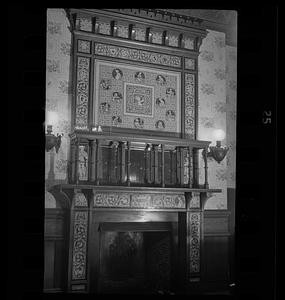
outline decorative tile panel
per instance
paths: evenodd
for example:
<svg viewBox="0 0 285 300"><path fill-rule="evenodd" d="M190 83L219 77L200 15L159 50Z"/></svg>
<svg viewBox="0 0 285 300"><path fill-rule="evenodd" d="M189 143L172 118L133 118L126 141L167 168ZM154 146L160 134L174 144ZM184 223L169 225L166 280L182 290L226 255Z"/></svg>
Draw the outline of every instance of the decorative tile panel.
<svg viewBox="0 0 285 300"><path fill-rule="evenodd" d="M96 43L95 46L95 54L98 55L110 57L130 60L159 65L168 66L170 67L181 68L181 57L154 52L136 49L116 46L112 45Z"/></svg>
<svg viewBox="0 0 285 300"><path fill-rule="evenodd" d="M162 44L163 39L163 35L162 32L155 31L151 31L152 35L152 43L158 44Z"/></svg>
<svg viewBox="0 0 285 300"><path fill-rule="evenodd" d="M161 194L156 195L154 194L129 193L128 193L99 193L94 195L94 207L112 207L127 208L125 207L132 208L155 208L159 209L168 208L172 209L176 208L178 209L185 208L185 199L184 195L180 195L174 194L173 195Z"/></svg>
<svg viewBox="0 0 285 300"><path fill-rule="evenodd" d="M81 192L76 192L74 196L73 202L74 200L74 206L77 207L88 207L88 203L86 198L84 194Z"/></svg>
<svg viewBox="0 0 285 300"><path fill-rule="evenodd" d="M91 18L85 17L79 17L78 20L79 26L79 30L90 32L92 32L92 22Z"/></svg>
<svg viewBox="0 0 285 300"><path fill-rule="evenodd" d="M195 42L194 38L186 37L184 39L184 48L191 50L194 50L194 40Z"/></svg>
<svg viewBox="0 0 285 300"><path fill-rule="evenodd" d="M190 260L190 267L189 265L190 276L191 278L191 273L199 273L200 271L200 234L201 216L199 212L195 213L190 213L190 217L189 215L190 221L190 254L189 252Z"/></svg>
<svg viewBox="0 0 285 300"><path fill-rule="evenodd" d="M89 91L89 85L90 59L86 57L78 57L77 60L77 71L76 94L76 107L75 128L78 129L87 129L88 127L88 113Z"/></svg>
<svg viewBox="0 0 285 300"><path fill-rule="evenodd" d="M89 41L83 40L78 40L78 42L77 40L78 44L77 46L78 52L85 53L86 53L90 54L91 52L91 42Z"/></svg>
<svg viewBox="0 0 285 300"><path fill-rule="evenodd" d="M98 24L98 32L101 34L110 35L111 33L111 27L110 22L99 21Z"/></svg>
<svg viewBox="0 0 285 300"><path fill-rule="evenodd" d="M189 135L194 139L195 137L195 74L185 73L185 133Z"/></svg>
<svg viewBox="0 0 285 300"><path fill-rule="evenodd" d="M180 74L176 72L158 70L154 68L145 68L119 63L114 64L106 61L95 60L95 69L94 122L104 126L113 126L125 128L131 128L153 130L164 130L170 132L180 132Z"/></svg>
<svg viewBox="0 0 285 300"><path fill-rule="evenodd" d="M117 35L118 37L127 38L129 37L129 29L128 24L126 24L118 23L117 26Z"/></svg>
<svg viewBox="0 0 285 300"><path fill-rule="evenodd" d="M135 40L141 41L145 41L146 39L146 30L145 28L137 27L136 27L134 28L135 32Z"/></svg>
<svg viewBox="0 0 285 300"><path fill-rule="evenodd" d="M169 46L178 47L178 41L179 39L178 34L174 33L168 33L168 44Z"/></svg>
<svg viewBox="0 0 285 300"><path fill-rule="evenodd" d="M72 267L72 280L79 280L86 279L86 272L87 260L86 255L87 251L88 219L88 212L80 212L76 211L74 215L74 223L73 244Z"/></svg>
<svg viewBox="0 0 285 300"><path fill-rule="evenodd" d="M195 70L195 59L189 58L185 58L185 69L191 70Z"/></svg>
<svg viewBox="0 0 285 300"><path fill-rule="evenodd" d="M124 106L124 114L129 115L142 116L153 117L154 111L154 88L149 86L134 84L125 83L124 86L124 97L125 101Z"/></svg>
<svg viewBox="0 0 285 300"><path fill-rule="evenodd" d="M200 193L198 193L192 192L192 195L190 201L190 208L200 208Z"/></svg>

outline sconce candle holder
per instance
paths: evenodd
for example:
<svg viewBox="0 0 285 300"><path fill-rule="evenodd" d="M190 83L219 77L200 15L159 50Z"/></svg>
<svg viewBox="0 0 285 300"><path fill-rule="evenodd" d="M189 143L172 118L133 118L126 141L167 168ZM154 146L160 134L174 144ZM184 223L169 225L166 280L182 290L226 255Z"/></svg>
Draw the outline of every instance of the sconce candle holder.
<svg viewBox="0 0 285 300"><path fill-rule="evenodd" d="M203 151L203 155L207 154L207 157L210 157L214 159L219 163L224 159L229 149L229 148L225 146L223 148L221 145L221 141L216 141L216 146L211 146L207 149L210 150L206 153L204 149Z"/></svg>
<svg viewBox="0 0 285 300"><path fill-rule="evenodd" d="M48 153L51 149L55 148L56 152L57 154L61 145L61 138L63 135L63 134L55 136L56 135L52 134L52 125L47 125L46 142L45 148Z"/></svg>

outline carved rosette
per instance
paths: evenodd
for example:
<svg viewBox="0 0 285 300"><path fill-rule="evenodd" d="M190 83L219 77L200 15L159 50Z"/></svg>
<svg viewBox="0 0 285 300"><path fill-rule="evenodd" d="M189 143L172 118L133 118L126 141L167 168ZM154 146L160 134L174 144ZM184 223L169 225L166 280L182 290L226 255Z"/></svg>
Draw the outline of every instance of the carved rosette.
<svg viewBox="0 0 285 300"><path fill-rule="evenodd" d="M127 208L125 207L132 208L155 208L160 209L169 208L174 209L185 208L185 196L181 195L173 194L174 195L160 194L156 195L151 194L127 193L96 193L94 196L94 207L110 207Z"/></svg>
<svg viewBox="0 0 285 300"><path fill-rule="evenodd" d="M188 134L193 140L195 137L195 75L190 73L185 73L185 133Z"/></svg>
<svg viewBox="0 0 285 300"><path fill-rule="evenodd" d="M86 256L87 250L87 241L88 219L88 211L81 212L83 211L76 211L74 215L74 225L73 244L72 267L72 280L81 280L86 279L86 270L87 260Z"/></svg>
<svg viewBox="0 0 285 300"><path fill-rule="evenodd" d="M199 273L200 271L200 233L201 217L200 212L191 212L189 218L190 216L190 251L189 256L190 266L189 264L190 277L191 279L191 273Z"/></svg>
<svg viewBox="0 0 285 300"><path fill-rule="evenodd" d="M90 58L84 57L78 57L77 60L77 71L76 94L76 105L75 128L78 129L87 129L88 127L88 113L89 91L89 87L90 65Z"/></svg>
<svg viewBox="0 0 285 300"><path fill-rule="evenodd" d="M181 57L154 52L142 50L116 46L112 45L105 44L95 43L95 54L98 55L117 58L130 60L148 63L166 66L181 68L181 64L182 60Z"/></svg>

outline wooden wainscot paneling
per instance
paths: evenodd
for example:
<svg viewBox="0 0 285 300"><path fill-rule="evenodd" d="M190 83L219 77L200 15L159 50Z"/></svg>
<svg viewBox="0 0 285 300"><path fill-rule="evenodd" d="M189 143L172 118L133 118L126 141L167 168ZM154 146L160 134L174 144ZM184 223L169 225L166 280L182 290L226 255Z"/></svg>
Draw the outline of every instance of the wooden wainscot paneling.
<svg viewBox="0 0 285 300"><path fill-rule="evenodd" d="M68 246L66 238L67 238L67 228L66 211L61 209L45 209L45 230L44 253L44 292L62 292L66 289L67 271L67 260Z"/></svg>
<svg viewBox="0 0 285 300"><path fill-rule="evenodd" d="M220 285L226 286L229 282L230 278L230 254L229 250L230 248L229 241L230 243L229 220L230 212L226 211L204 211L204 236L203 240L202 263L202 275L203 283L210 288L212 287L214 288Z"/></svg>

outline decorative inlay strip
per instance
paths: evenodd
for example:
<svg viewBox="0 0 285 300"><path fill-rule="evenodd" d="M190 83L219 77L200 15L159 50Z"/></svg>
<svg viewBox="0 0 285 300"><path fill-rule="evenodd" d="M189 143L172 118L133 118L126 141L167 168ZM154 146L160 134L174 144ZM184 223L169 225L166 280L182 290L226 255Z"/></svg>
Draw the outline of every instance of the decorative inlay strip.
<svg viewBox="0 0 285 300"><path fill-rule="evenodd" d="M78 129L87 129L88 127L88 111L89 91L89 87L90 65L90 58L84 57L78 57L77 60L77 71L76 94L76 107L75 128Z"/></svg>
<svg viewBox="0 0 285 300"><path fill-rule="evenodd" d="M177 56L148 51L130 48L116 46L107 44L95 43L95 54L98 55L117 58L130 60L160 65L181 68L181 64L182 60L181 57Z"/></svg>
<svg viewBox="0 0 285 300"><path fill-rule="evenodd" d="M190 213L190 254L189 252L190 258L190 265L189 267L190 271L190 275L192 273L199 273L200 271L200 229L201 217L199 212L195 213L193 212L194 213Z"/></svg>
<svg viewBox="0 0 285 300"><path fill-rule="evenodd" d="M108 207L131 208L185 208L185 196L176 194L172 195L162 194L157 195L151 194L129 193L99 193L94 195L94 207Z"/></svg>
<svg viewBox="0 0 285 300"><path fill-rule="evenodd" d="M76 211L74 215L74 226L73 245L72 268L72 280L86 279L86 267L87 263L86 259L87 245L87 238L88 216L88 212L80 212Z"/></svg>
<svg viewBox="0 0 285 300"><path fill-rule="evenodd" d="M195 74L185 73L185 133L189 135L190 135L190 137L194 139L195 137Z"/></svg>

